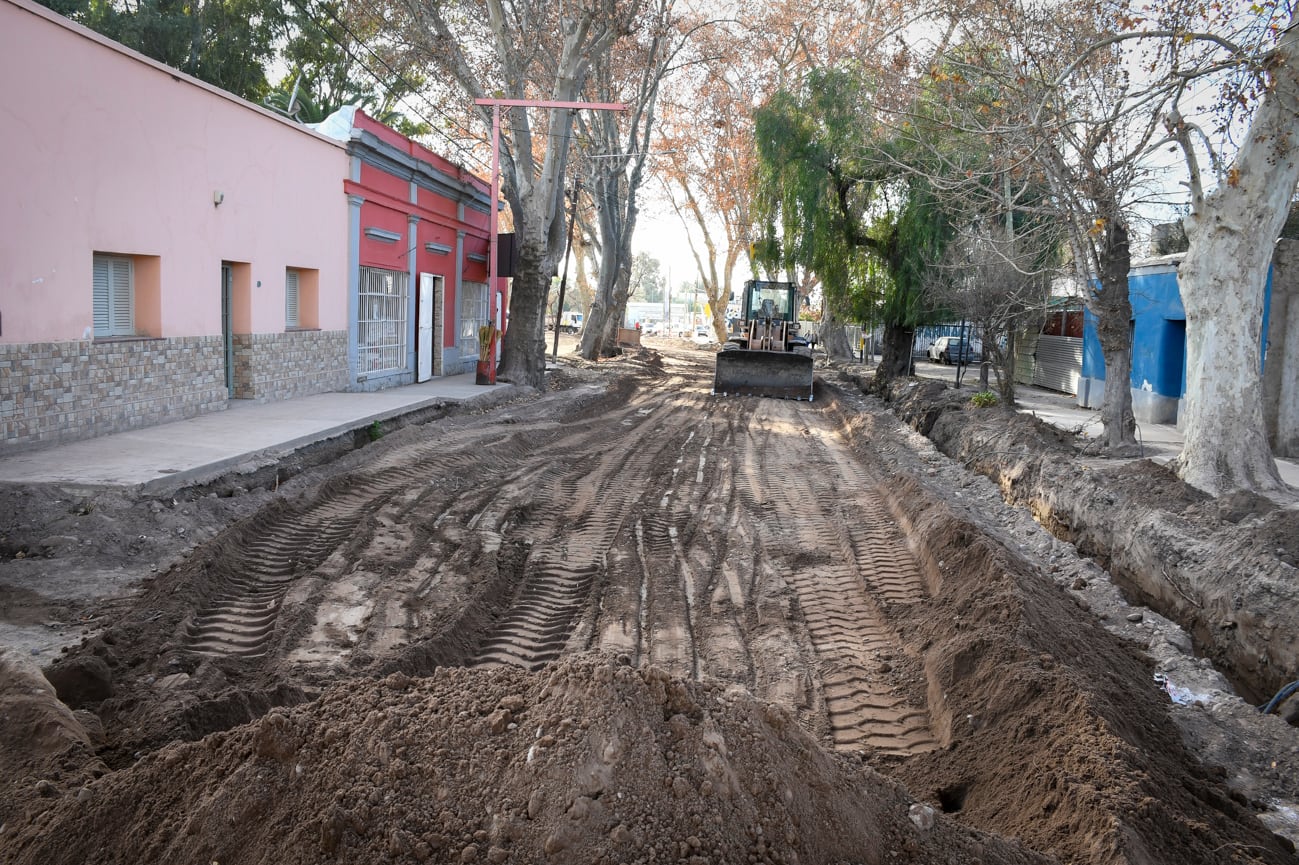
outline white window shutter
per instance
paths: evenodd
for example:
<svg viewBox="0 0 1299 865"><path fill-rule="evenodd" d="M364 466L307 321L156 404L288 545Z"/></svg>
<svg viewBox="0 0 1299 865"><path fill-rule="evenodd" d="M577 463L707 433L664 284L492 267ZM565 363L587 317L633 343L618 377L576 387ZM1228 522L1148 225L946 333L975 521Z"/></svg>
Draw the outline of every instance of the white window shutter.
<svg viewBox="0 0 1299 865"><path fill-rule="evenodd" d="M286 327L295 328L300 327L299 302L299 272L290 268L286 273Z"/></svg>
<svg viewBox="0 0 1299 865"><path fill-rule="evenodd" d="M93 256L93 331L95 337L106 337L111 335L110 297L111 293L110 280L110 260L102 256Z"/></svg>
<svg viewBox="0 0 1299 865"><path fill-rule="evenodd" d="M133 260L127 257L100 255L94 255L92 261L93 301L93 330L95 338L135 335L134 311Z"/></svg>

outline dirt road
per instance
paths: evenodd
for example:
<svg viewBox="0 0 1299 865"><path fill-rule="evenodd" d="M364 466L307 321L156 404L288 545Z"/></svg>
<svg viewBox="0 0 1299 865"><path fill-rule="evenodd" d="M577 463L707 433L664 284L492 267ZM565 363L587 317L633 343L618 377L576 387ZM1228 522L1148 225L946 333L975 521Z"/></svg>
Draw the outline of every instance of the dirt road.
<svg viewBox="0 0 1299 865"><path fill-rule="evenodd" d="M357 660L394 668L420 652L467 665L507 664L535 670L567 653L594 649L626 654L634 665L654 665L676 676L736 683L797 713L804 724L841 748L871 747L902 755L935 748L921 676L891 623L927 595L921 572L883 504L876 477L850 454L836 431L838 416L805 403L764 400L714 401L695 366L670 358L654 387L591 398L579 421L534 404L482 423L396 447L329 487L311 503L259 519L206 568L208 592L175 635L176 647L207 658L244 657L266 669L287 663L293 677L322 678Z"/></svg>
<svg viewBox="0 0 1299 865"><path fill-rule="evenodd" d="M763 771L816 775L825 789L879 783L877 769L958 826L1015 838L1035 854L1078 862L1289 862L1287 844L1263 828L1246 801L1184 749L1147 661L1042 577L1040 553L1066 554L1025 516L977 517L959 503L966 493L934 479L939 456L861 398L823 387L814 403L712 397L710 355L678 349L625 360L617 377L582 369L556 375L567 387L481 415L453 417L393 434L249 516L155 579L120 621L73 651L49 673L63 699L87 725L85 761L66 763L39 795L18 796L8 815L27 861L55 861L46 839L94 803L102 851L127 836L126 804L182 775L231 777L234 768L214 772L213 751L234 762L275 756L285 749L257 744L272 723L297 730L331 706L364 720L380 700L370 683L464 669L442 703L505 690L456 717L485 717L492 734L523 736L522 707L552 695L555 670L603 683L601 663L642 672L615 695L594 688L573 712L589 723L615 704L635 706L640 687L667 688L663 711L646 729L695 714L673 704L672 693L737 694L794 721L797 731L831 752L833 770L789 763ZM760 861L838 861L792 828L801 841L762 843ZM424 843L433 859L469 861L488 848L466 822L462 842ZM370 833L326 815L321 848L364 847ZM696 861L685 855L652 856L609 825L596 832L610 856L629 843L646 861ZM967 841L949 839L936 847L899 846L907 861L948 861ZM483 741L448 729L439 747L472 765ZM730 739L731 761L756 765L756 733ZM209 748L175 745L256 721L248 737L208 738ZM519 844L493 843L504 861L547 861ZM712 862L731 861L726 825L718 825ZM989 840L985 861L1021 861L1002 842ZM638 802L660 778L622 779ZM216 847L184 847L168 834L164 849L215 857ZM552 851L551 861L582 861L568 840ZM468 777L456 795L471 800L487 786ZM240 847L219 861L271 861ZM393 862L419 844L389 842ZM868 774L848 783L836 774L851 765ZM82 783L104 785L102 794L81 797ZM334 778L340 802L354 780Z"/></svg>

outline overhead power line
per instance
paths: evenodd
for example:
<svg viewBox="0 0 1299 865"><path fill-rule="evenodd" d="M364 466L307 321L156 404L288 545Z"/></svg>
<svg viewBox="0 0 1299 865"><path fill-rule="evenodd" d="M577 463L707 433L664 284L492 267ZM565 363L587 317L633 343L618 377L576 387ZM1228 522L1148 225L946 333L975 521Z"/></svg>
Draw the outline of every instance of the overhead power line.
<svg viewBox="0 0 1299 865"><path fill-rule="evenodd" d="M411 97L417 97L433 111L452 124L460 124L459 120L419 91L415 86L363 40L342 20L327 7L321 10L358 45L383 66L396 81L404 86ZM336 45L364 70L386 94L391 95L393 87L355 54L304 4L305 0L293 0L294 4ZM484 159L465 147L463 143L440 129L425 115L412 109L413 113L439 135L446 139L463 157L485 172L490 172L490 168ZM573 142L591 146L594 142L581 138L575 131L563 136L548 132L538 132L534 130L532 135L559 138L565 137Z"/></svg>
<svg viewBox="0 0 1299 865"><path fill-rule="evenodd" d="M336 46L369 75L386 96L392 96L393 86L333 33L327 22L323 20L302 0L293 0L294 5ZM326 8L325 13L359 46L384 66L397 82L403 85L412 97L418 97L427 105L453 123L458 121L417 91L414 85L397 71L380 55L371 48L330 11ZM428 125L430 131L439 135L455 148L461 157L473 163L479 170L490 171L489 167L485 161L453 136L439 128L435 122L403 99L403 105L414 115Z"/></svg>

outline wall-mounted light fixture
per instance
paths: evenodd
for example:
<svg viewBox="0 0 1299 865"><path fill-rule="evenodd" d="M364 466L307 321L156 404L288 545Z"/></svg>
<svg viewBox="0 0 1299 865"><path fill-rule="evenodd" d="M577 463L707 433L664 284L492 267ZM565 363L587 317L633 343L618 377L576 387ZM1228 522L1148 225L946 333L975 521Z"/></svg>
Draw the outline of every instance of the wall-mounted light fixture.
<svg viewBox="0 0 1299 865"><path fill-rule="evenodd" d="M219 207L223 203L224 199L224 193L218 189L213 192L213 201L214 207Z"/></svg>

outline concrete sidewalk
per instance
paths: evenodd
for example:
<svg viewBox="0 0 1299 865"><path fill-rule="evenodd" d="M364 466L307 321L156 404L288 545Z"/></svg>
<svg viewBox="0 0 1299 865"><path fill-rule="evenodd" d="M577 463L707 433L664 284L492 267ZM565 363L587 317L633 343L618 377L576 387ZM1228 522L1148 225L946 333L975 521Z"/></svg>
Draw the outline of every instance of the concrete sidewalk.
<svg viewBox="0 0 1299 865"><path fill-rule="evenodd" d="M1103 429L1099 410L1076 406L1075 397L1037 387L1020 385L1016 387L1017 411L1031 413L1044 421L1065 430L1078 432L1085 437L1098 437ZM1181 453L1185 439L1174 424L1139 424L1137 431L1145 456L1160 464L1166 463ZM1299 461L1277 458L1276 463L1283 480L1291 487L1299 491Z"/></svg>
<svg viewBox="0 0 1299 865"><path fill-rule="evenodd" d="M1091 438L1099 437L1103 429L1099 410L1084 408L1077 405L1075 396L1035 386L1016 384L1017 411L1033 414L1053 426ZM1184 445L1184 437L1174 424L1140 424L1137 429L1138 439L1144 450L1144 456L1160 464L1167 463L1180 453ZM914 369L918 377L945 381L949 386L955 383L956 370L954 366L935 365L917 358ZM1283 481L1299 492L1299 460L1277 458L1275 461ZM976 386L978 381L978 367L968 367L962 375L961 386Z"/></svg>
<svg viewBox="0 0 1299 865"><path fill-rule="evenodd" d="M504 383L491 386L474 385L474 374L463 374L380 391L327 393L268 403L232 400L226 410L146 428L0 457L0 482L61 484L87 488L108 487L134 488L145 493L213 478L236 466L279 458L301 447L355 431L395 417L449 403L486 399L497 400L516 388Z"/></svg>

